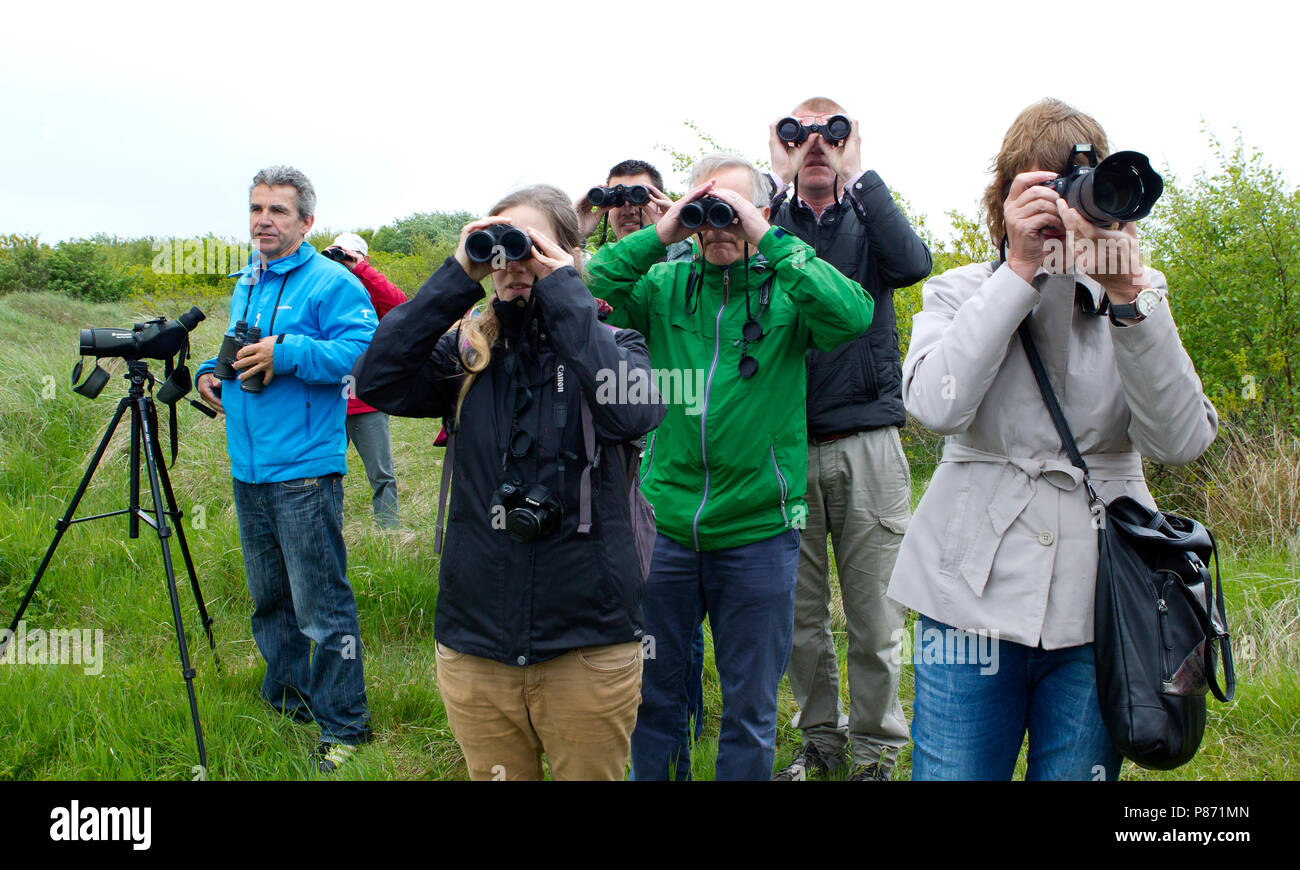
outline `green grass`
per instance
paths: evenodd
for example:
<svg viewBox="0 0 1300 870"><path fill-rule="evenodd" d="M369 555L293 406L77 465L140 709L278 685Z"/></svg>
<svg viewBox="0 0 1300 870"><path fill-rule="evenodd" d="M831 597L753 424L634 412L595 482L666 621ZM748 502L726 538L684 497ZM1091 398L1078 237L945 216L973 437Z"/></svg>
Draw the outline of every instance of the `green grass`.
<svg viewBox="0 0 1300 870"><path fill-rule="evenodd" d="M138 540L128 540L123 517L75 525L67 532L25 618L27 629L102 629L105 649L102 673L88 676L79 665L0 665L0 779L190 779L196 755L157 539L146 526ZM375 737L334 779L464 779L466 772L434 683L432 633L437 567L432 544L441 451L430 448L437 423L394 418L392 432L404 524L416 533L413 543L374 529L368 487L354 451L345 485L344 531L363 632L367 688ZM188 306L176 300L92 305L49 293L0 296L0 619L7 626L125 386L117 361L110 384L94 402L73 394L67 385L80 327L121 326L158 313L174 316ZM307 760L318 731L274 716L257 696L263 669L248 628L251 605L244 579L222 426L183 405L179 413L183 449L172 473L203 592L215 621L220 669L202 633L177 548L173 550L212 779L317 779ZM1225 560L1230 620L1239 645L1239 696L1232 705L1211 704L1210 724L1200 756L1180 770L1156 776L1126 765L1124 778L1249 779L1300 777L1300 676L1300 574L1293 556L1239 553ZM126 506L125 425L119 429L77 515L85 516ZM722 703L707 632L704 735L691 764L696 778L711 779ZM228 302L213 299L204 306L210 316L193 335L198 359L215 352ZM787 762L800 736L788 723L796 708L783 683L779 710L778 763ZM835 610L832 625L842 664L846 639L842 614ZM902 693L910 717L911 671L904 665ZM895 778L909 776L909 751L904 749ZM915 470L914 497L919 497L927 475ZM203 528L191 525L201 511Z"/></svg>

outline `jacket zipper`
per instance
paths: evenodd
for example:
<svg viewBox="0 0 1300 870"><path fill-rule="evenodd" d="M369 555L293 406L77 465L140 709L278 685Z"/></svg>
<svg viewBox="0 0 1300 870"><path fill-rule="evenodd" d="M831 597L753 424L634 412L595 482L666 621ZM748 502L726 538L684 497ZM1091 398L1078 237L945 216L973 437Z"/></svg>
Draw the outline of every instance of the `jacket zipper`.
<svg viewBox="0 0 1300 870"><path fill-rule="evenodd" d="M240 401L244 403L244 437L246 442L250 476L253 482L258 483L255 460L256 454L252 440L251 417L247 396L241 396ZM258 292L258 307L254 313L254 322L258 323L260 319L260 310L262 301L260 292L264 282L260 278L257 285ZM254 288L251 284L248 290L250 299ZM237 379L234 383L237 390L240 386Z"/></svg>
<svg viewBox="0 0 1300 870"><path fill-rule="evenodd" d="M704 491L693 521L693 538L696 551L700 551L700 545L698 529L701 515L708 499L710 476L707 459L706 440L706 425L710 392L713 378L719 361L721 336L720 326L723 313L729 300L729 267L723 274L724 297L715 320L715 352L706 382L706 388L703 405L700 416L701 450L701 459L704 470Z"/></svg>
<svg viewBox="0 0 1300 870"><path fill-rule="evenodd" d="M775 456L774 443L770 447L770 453L773 465L779 485L780 497L780 507L784 522L787 527L791 524L785 508L788 494L788 484L781 471Z"/></svg>

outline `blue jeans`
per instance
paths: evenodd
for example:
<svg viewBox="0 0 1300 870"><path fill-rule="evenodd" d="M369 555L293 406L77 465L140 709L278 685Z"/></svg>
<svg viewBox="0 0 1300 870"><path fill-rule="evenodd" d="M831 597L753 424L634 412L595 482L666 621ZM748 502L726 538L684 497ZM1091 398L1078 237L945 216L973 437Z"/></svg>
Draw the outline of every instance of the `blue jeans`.
<svg viewBox="0 0 1300 870"><path fill-rule="evenodd" d="M704 616L709 618L723 699L722 720L716 762L717 780L768 780L772 775L777 725L777 690L791 652L795 576L799 552L799 532L792 529L756 543L723 550L696 552L660 534L656 539L651 572L643 596L645 633L653 639L643 671L642 698L632 742L632 778L638 780L688 779L691 767L688 720L691 648Z"/></svg>
<svg viewBox="0 0 1300 870"><path fill-rule="evenodd" d="M1026 780L1117 780L1122 758L1114 747L1100 713L1092 644L1049 650L964 632L921 615L916 625L912 773L913 780L1010 780L1027 730L1029 738Z"/></svg>
<svg viewBox="0 0 1300 870"><path fill-rule="evenodd" d="M321 726L323 742L355 744L369 739L369 715L364 682L358 616L354 596L346 576L346 552L341 532L343 491L341 474L264 484L233 483L243 557L254 610L251 621L253 637L268 666L261 694L276 710L299 719L314 718Z"/></svg>

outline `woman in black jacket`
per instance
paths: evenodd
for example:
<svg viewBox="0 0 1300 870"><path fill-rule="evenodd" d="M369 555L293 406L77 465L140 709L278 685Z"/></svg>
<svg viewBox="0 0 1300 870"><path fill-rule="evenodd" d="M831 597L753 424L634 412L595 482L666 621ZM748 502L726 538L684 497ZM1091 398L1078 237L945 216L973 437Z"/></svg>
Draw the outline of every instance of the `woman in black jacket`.
<svg viewBox="0 0 1300 870"><path fill-rule="evenodd" d="M535 186L515 192L463 228L458 249L425 283L417 297L387 314L354 371L359 399L398 416L446 417L456 423L447 456L452 474L445 548L441 555L435 631L438 686L473 779L541 779L544 751L555 779L623 779L640 696L642 582L628 508L627 443L656 427L665 413L661 404L609 401L642 393L610 388L614 379L651 376L645 340L633 330L614 330L597 319L597 305L573 266L579 256L578 218L565 194L552 186ZM504 224L526 231L532 246L527 258L508 261L499 247L489 263L471 262L465 246L471 232ZM483 312L461 317L484 296L480 281L490 274L494 292Z"/></svg>

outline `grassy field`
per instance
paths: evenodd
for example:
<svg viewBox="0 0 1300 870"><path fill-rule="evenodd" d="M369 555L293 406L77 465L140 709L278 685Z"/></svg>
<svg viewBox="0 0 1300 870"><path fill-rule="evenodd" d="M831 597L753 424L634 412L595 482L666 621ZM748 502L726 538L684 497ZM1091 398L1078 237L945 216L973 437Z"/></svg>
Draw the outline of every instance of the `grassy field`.
<svg viewBox="0 0 1300 870"><path fill-rule="evenodd" d="M25 619L26 629L102 629L104 658L97 675L78 665L0 665L0 779L191 779L196 756L157 539L146 525L137 541L128 540L123 517L76 525L67 533ZM430 448L438 426L427 421L393 419L392 434L407 538L376 530L371 521L368 486L355 453L350 453L344 513L350 577L358 598L374 739L337 778L463 779L466 773L434 684L432 633L437 564L431 545L441 450ZM72 393L67 383L81 326L126 326L143 316L177 315L189 302L90 305L52 294L0 296L0 619L7 626L125 386L117 360L109 386L92 402ZM183 569L178 577L212 779L317 778L307 759L319 732L273 716L258 698L263 668L247 627L251 606L243 575L222 425L185 406L179 411L182 450L172 474L204 595L214 618L220 668L203 637ZM1234 553L1224 563L1230 622L1238 649L1238 699L1231 705L1210 704L1210 723L1201 753L1192 763L1170 774L1151 774L1126 765L1123 778L1222 779L1294 779L1300 777L1300 575L1294 554ZM126 426L118 431L77 515L85 516L126 506ZM706 733L693 758L696 777L711 779L721 704L717 677L709 654L705 673ZM210 316L192 338L200 360L216 351L228 301L215 297L200 303ZM799 733L788 726L795 704L782 687L778 761L784 763L796 750ZM902 694L910 717L911 671L904 665ZM834 627L841 651L845 642L842 614L835 614ZM907 779L910 761L905 750L895 776ZM916 496L925 482L918 470Z"/></svg>

